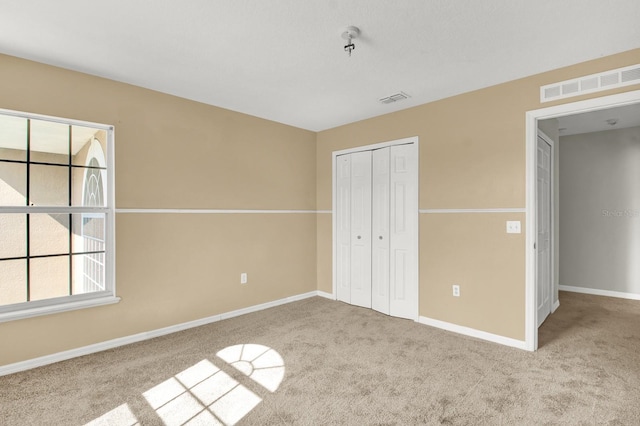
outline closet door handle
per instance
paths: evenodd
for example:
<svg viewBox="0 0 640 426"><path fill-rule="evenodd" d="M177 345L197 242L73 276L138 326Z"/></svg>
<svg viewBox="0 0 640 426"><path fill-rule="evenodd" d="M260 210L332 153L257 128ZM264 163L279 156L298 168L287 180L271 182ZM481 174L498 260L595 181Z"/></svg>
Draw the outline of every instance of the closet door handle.
<svg viewBox="0 0 640 426"><path fill-rule="evenodd" d="M357 239L361 239L361 236L359 235L358 234Z"/></svg>
<svg viewBox="0 0 640 426"><path fill-rule="evenodd" d="M379 236L379 240L383 240L383 236Z"/></svg>

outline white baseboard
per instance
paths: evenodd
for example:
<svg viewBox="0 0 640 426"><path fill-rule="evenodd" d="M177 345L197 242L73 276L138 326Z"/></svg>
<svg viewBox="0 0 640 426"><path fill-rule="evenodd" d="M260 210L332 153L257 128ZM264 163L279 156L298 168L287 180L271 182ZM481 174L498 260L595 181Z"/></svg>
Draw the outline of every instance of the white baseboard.
<svg viewBox="0 0 640 426"><path fill-rule="evenodd" d="M634 300L640 300L640 294L614 291L606 290L595 289L582 287L569 286L559 285L559 290L562 291L573 292L594 295L612 297Z"/></svg>
<svg viewBox="0 0 640 426"><path fill-rule="evenodd" d="M559 300L556 300L552 307L551 312L552 313L553 313L559 308L560 304Z"/></svg>
<svg viewBox="0 0 640 426"><path fill-rule="evenodd" d="M331 293L329 293L322 291L318 291L317 293L318 296L332 300L336 300L335 296Z"/></svg>
<svg viewBox="0 0 640 426"><path fill-rule="evenodd" d="M495 343L520 349L527 350L526 342L494 334L455 324L420 316L418 322L422 324L442 329L464 335L488 341Z"/></svg>
<svg viewBox="0 0 640 426"><path fill-rule="evenodd" d="M312 297L317 296L326 297L327 293L316 291L306 293L281 299L204 318L145 332L140 333L61 352L32 359L2 366L0 366L0 376L11 374L58 362L138 342L208 324L277 306Z"/></svg>

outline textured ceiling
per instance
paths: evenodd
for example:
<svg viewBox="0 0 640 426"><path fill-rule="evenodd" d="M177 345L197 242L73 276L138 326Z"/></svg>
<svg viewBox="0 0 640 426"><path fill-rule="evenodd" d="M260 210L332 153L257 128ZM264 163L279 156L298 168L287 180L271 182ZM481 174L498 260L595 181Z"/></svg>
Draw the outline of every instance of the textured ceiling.
<svg viewBox="0 0 640 426"><path fill-rule="evenodd" d="M557 118L560 137L577 134L636 127L640 127L640 103L593 111L561 117ZM616 120L608 124L607 120Z"/></svg>
<svg viewBox="0 0 640 426"><path fill-rule="evenodd" d="M640 47L640 1L636 0L349 0L181 0L0 0L0 52L93 74L315 131L318 131L587 60ZM343 50L342 32L347 25L359 26L361 33L351 58ZM389 105L378 104L378 98L404 90L412 98Z"/></svg>

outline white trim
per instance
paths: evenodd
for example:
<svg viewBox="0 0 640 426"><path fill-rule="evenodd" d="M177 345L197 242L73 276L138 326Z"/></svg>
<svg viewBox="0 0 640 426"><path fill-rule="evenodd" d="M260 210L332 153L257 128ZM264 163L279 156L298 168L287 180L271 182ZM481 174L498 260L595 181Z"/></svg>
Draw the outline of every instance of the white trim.
<svg viewBox="0 0 640 426"><path fill-rule="evenodd" d="M494 334L463 326L462 326L447 322L420 316L418 322L422 324L453 332L491 342L520 349L527 349L525 341L518 340Z"/></svg>
<svg viewBox="0 0 640 426"><path fill-rule="evenodd" d="M94 213L107 214L112 210L107 207L103 207L69 206L65 207L57 206L46 207L40 206L0 206L0 213L40 213L65 214Z"/></svg>
<svg viewBox="0 0 640 426"><path fill-rule="evenodd" d="M45 305L37 307L25 308L18 311L9 311L0 313L0 323L10 321L35 317L45 315L70 311L118 303L121 299L119 297L111 296L104 296L106 297L95 298L91 298L83 300L67 302L51 305Z"/></svg>
<svg viewBox="0 0 640 426"><path fill-rule="evenodd" d="M337 200L337 177L336 179L337 170L336 165L338 156L348 154L365 151L370 151L393 146L410 144L414 145L415 149L417 173L416 174L416 188L418 203L419 206L420 189L419 191L420 178L419 180L420 170L419 136L411 137L351 148L332 152L332 252L332 289L333 295L337 295L337 250L336 246L337 236L337 216L336 212ZM415 210L416 236L414 243L414 248L416 257L415 274L417 282L417 291L415 305L415 318L419 318L419 303L420 281L419 271L420 267L420 255L419 250L420 230L419 209Z"/></svg>
<svg viewBox="0 0 640 426"><path fill-rule="evenodd" d="M219 315L220 320L228 319L255 312L274 307L293 302L316 296L318 295L316 290L311 292L305 293L298 295L292 296L261 304L239 309L225 313Z"/></svg>
<svg viewBox="0 0 640 426"><path fill-rule="evenodd" d="M633 300L640 300L640 293L634 293L622 292L607 290L595 289L583 287L569 286L560 285L559 288L560 291L564 291L578 293L601 296L612 297Z"/></svg>
<svg viewBox="0 0 640 426"><path fill-rule="evenodd" d="M487 208L485 209L423 209L419 210L419 213L424 214L437 214L460 213L526 213L526 208Z"/></svg>
<svg viewBox="0 0 640 426"><path fill-rule="evenodd" d="M318 295L319 296L328 299L332 300L336 300L336 298L334 294L325 292L323 291L317 291Z"/></svg>
<svg viewBox="0 0 640 426"><path fill-rule="evenodd" d="M336 212L337 198L337 156L334 152L332 154L331 164L332 168L332 239L332 294L336 296L336 301L337 299L337 243L336 245L337 237L337 216Z"/></svg>
<svg viewBox="0 0 640 426"><path fill-rule="evenodd" d="M394 146L406 144L411 144L418 143L418 136L411 137L405 138L389 141L363 146L354 147L332 152L332 159L335 165L335 158L336 156L365 151L369 151Z"/></svg>
<svg viewBox="0 0 640 426"><path fill-rule="evenodd" d="M248 210L220 209L135 209L117 208L114 212L121 214L139 213L148 214L315 214L319 212L315 210L254 210L246 209Z"/></svg>
<svg viewBox="0 0 640 426"><path fill-rule="evenodd" d="M536 150L538 130L537 125L538 120L553 118L632 104L640 102L640 90L636 90L618 94L606 96L529 111L525 113L526 137L526 216L525 281L525 335L526 349L532 351L536 350L538 345L537 311L536 306L535 250L534 245L536 238L536 205L535 201L536 193Z"/></svg>
<svg viewBox="0 0 640 426"><path fill-rule="evenodd" d="M17 117L34 119L64 124L85 127L89 127L109 131L115 128L111 125L104 124L81 120L58 117L51 116L33 113L14 110L0 109L0 114Z"/></svg>
<svg viewBox="0 0 640 426"><path fill-rule="evenodd" d="M552 307L551 313L553 313L559 308L560 304L559 298L558 300L556 300Z"/></svg>
<svg viewBox="0 0 640 426"><path fill-rule="evenodd" d="M111 288L114 295L117 295L116 270L116 212L116 170L115 166L116 150L116 132L112 125L107 135L107 169L110 173L107 173L107 202L110 211L105 219L105 222L107 227L106 231L109 238L107 238L107 246L106 261L108 266L105 271L105 278L107 282L111 284Z"/></svg>
<svg viewBox="0 0 640 426"><path fill-rule="evenodd" d="M105 271L105 278L107 285L111 286L112 295L117 296L116 269L116 240L115 199L116 188L115 181L115 130L112 125L107 133L107 172L107 204L109 210L105 217L106 235L107 236L105 260L107 264Z"/></svg>
<svg viewBox="0 0 640 426"><path fill-rule="evenodd" d="M78 348L36 358L11 364L0 366L0 376L11 374L58 362L138 342L208 324L231 318L249 313L316 296L323 296L317 291L311 291L311 292L289 297L266 303L200 319L124 337L114 339Z"/></svg>
<svg viewBox="0 0 640 426"><path fill-rule="evenodd" d="M316 213L323 214L330 214L334 213L330 210L319 210L317 211L316 212Z"/></svg>

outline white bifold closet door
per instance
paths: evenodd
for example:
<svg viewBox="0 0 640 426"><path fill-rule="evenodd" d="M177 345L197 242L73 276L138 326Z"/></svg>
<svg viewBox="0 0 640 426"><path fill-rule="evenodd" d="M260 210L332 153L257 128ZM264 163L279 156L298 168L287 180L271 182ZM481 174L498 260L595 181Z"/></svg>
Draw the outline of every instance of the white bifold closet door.
<svg viewBox="0 0 640 426"><path fill-rule="evenodd" d="M370 308L371 304L371 174L372 167L371 158L371 151L365 151L338 157L337 181L338 225L338 254L337 295L338 299L347 303Z"/></svg>
<svg viewBox="0 0 640 426"><path fill-rule="evenodd" d="M417 319L417 281L416 254L417 225L416 221L417 203L416 179L417 162L414 156L414 148L410 145L398 145L389 147L339 156L337 160L337 298L342 301L364 307L369 307L389 315L405 318Z"/></svg>

